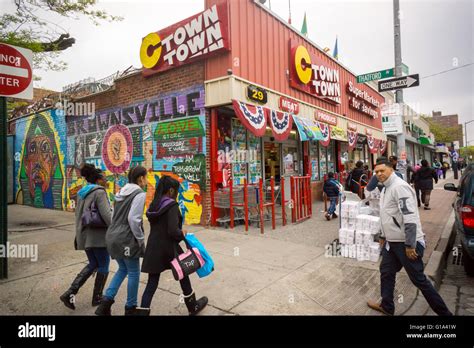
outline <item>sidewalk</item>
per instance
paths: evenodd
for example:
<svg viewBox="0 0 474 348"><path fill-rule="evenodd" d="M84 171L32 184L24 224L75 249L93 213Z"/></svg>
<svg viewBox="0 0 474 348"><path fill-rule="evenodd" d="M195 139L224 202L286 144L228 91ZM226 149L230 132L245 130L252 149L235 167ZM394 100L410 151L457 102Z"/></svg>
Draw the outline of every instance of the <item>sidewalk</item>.
<svg viewBox="0 0 474 348"><path fill-rule="evenodd" d="M200 279L193 274L191 280L198 296L208 295L210 305L203 311L203 315L380 315L367 307L366 302L369 298L378 299L380 290L378 263L342 258L325 257L325 247L338 236L338 220L326 221L321 212L323 204L318 202L313 208L313 218L302 223L272 230L268 222L265 227L265 234L261 235L259 228L251 227L247 236L242 225L233 230L209 229L193 226L188 228L188 232L194 232L213 256L215 263L215 272L207 278ZM16 226L24 216L33 221L38 218L48 222L50 227L30 232L13 232L9 234L9 243L22 244L38 244L39 256L37 263L26 259L9 259L9 280L0 281L0 315L36 314L41 315L93 315L94 310L90 305L93 281L89 280L77 295L76 311L69 310L59 301L59 297L68 287L73 278L85 265L85 254L73 249L74 229L74 214L13 205L8 207L11 226ZM178 282L174 281L170 272L165 272L162 277L152 305L152 315L186 315L186 309L179 297L181 292ZM442 230L442 222L451 206L447 203L451 192L434 190L432 197L432 211L421 211L423 225L428 241L428 250L437 244ZM403 270L397 277L395 296L397 303L396 314L401 315L409 310L417 295L417 291ZM112 312L122 316L126 293L125 283L119 292ZM142 274L139 292L140 299L146 283L146 274ZM116 271L116 262L111 261L111 273ZM145 231L150 229L145 221Z"/></svg>

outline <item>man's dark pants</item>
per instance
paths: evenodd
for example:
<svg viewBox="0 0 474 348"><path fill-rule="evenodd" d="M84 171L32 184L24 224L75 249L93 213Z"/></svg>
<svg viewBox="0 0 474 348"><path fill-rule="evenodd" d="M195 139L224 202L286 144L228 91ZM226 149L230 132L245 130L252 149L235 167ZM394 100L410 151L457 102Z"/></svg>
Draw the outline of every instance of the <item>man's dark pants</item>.
<svg viewBox="0 0 474 348"><path fill-rule="evenodd" d="M382 256L382 260L380 265L381 281L381 291L382 301L381 305L384 310L390 314L394 314L394 292L396 277L396 273L400 271L402 267L404 267L411 281L423 294L428 303L435 313L439 315L452 315L441 297L423 272L423 262L422 260L424 248L418 241L416 247L416 252L418 256L416 260L410 260L405 253L405 244L402 242L389 242L389 252L383 245Z"/></svg>

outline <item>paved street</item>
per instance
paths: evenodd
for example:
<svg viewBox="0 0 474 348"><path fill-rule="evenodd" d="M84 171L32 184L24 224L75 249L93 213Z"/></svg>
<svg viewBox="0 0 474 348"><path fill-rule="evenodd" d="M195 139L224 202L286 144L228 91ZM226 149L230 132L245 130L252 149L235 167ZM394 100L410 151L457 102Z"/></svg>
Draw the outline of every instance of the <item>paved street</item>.
<svg viewBox="0 0 474 348"><path fill-rule="evenodd" d="M378 263L325 256L325 247L338 237L338 220L326 221L321 212L322 202L313 206L314 217L302 223L278 228L273 231L267 222L264 235L258 228L252 226L247 236L241 224L233 230L215 229L206 229L194 226L187 229L195 233L215 259L215 271L210 277L200 279L194 274L191 278L197 294L209 296L210 304L202 313L206 315L253 315L260 314L307 315L379 315L365 306L368 298L378 299L380 285ZM76 311L70 311L60 303L59 297L67 288L74 277L84 266L86 258L83 252L73 251L74 226L72 213L32 208L19 205L10 205L9 209L10 243L21 244L38 244L39 255L37 263L27 259L12 258L9 263L10 279L0 281L0 313L8 315L31 314L62 315L76 314L83 315L94 315L90 303L93 283L90 279L77 295ZM442 222L452 209L446 202L451 200L453 193L441 190L442 180L432 194L432 211L421 211L423 225L428 241L428 256L437 244L444 226ZM152 306L152 315L186 314L185 305L179 301L180 288L168 270L162 278ZM397 277L396 293L397 305L396 314L424 314L423 312L413 313L412 305L417 295L417 291L403 270ZM122 315L126 292L124 285L120 290L113 309L115 314ZM143 292L147 275L142 274L139 295ZM117 271L116 263L111 261L111 272ZM466 294L461 292L461 300L470 301ZM146 221L145 230L149 229Z"/></svg>
<svg viewBox="0 0 474 348"><path fill-rule="evenodd" d="M459 252L457 257L455 257L455 252L450 252L446 268L440 289L440 293L446 301L452 312L458 315L474 315L474 278L467 276L464 270L461 259L461 252ZM459 238L456 238L454 248L460 245ZM427 314L431 316L436 314L430 309Z"/></svg>

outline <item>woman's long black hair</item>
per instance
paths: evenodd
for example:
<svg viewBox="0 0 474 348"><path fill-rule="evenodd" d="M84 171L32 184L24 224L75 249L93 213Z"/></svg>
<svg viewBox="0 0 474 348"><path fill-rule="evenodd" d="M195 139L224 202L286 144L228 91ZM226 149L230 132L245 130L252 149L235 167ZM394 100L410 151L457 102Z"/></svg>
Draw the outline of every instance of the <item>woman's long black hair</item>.
<svg viewBox="0 0 474 348"><path fill-rule="evenodd" d="M92 184L96 184L99 179L103 176L103 173L101 169L97 168L94 165L86 163L84 164L83 164L80 170L80 172L81 176L85 178L88 182Z"/></svg>
<svg viewBox="0 0 474 348"><path fill-rule="evenodd" d="M168 193L171 188L172 188L177 192L178 192L180 184L177 180L169 176L163 175L160 179L155 191L154 197L152 202L150 205L149 210L152 211L156 211L163 196L164 195Z"/></svg>

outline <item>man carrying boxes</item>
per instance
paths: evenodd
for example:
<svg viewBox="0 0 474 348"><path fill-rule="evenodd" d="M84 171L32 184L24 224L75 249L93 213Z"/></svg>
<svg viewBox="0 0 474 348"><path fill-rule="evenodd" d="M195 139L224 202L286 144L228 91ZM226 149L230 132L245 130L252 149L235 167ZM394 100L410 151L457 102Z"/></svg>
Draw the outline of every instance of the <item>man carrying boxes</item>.
<svg viewBox="0 0 474 348"><path fill-rule="evenodd" d="M368 301L368 306L387 315L393 315L395 310L394 305L394 293L396 274L404 267L411 281L423 294L431 308L439 315L452 315L445 303L423 272L423 263L422 259L425 246L424 234L422 231L415 193L409 184L394 174L394 170L390 162L384 158L380 158L375 168L375 173L379 182L384 185L380 199L380 209L381 235L380 242L382 249L382 260L380 265L382 302Z"/></svg>

